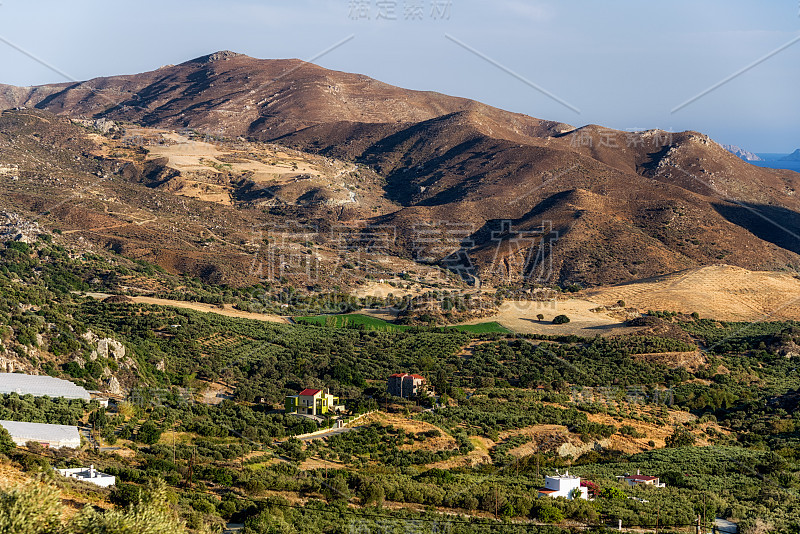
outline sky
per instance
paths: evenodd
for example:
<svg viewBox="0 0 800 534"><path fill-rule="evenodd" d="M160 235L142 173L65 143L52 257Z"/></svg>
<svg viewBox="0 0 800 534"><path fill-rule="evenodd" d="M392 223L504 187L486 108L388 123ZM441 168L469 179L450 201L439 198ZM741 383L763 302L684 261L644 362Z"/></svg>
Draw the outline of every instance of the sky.
<svg viewBox="0 0 800 534"><path fill-rule="evenodd" d="M671 131L697 130L720 142L737 145L754 152L791 152L800 146L800 0L671 0L667 2L624 0L279 0L264 1L139 0L135 2L27 0L0 0L0 83L24 86L146 71L221 50L231 50L260 58L300 58L331 69L364 74L394 85L471 98L503 109L580 126L592 123L623 130L658 128Z"/></svg>

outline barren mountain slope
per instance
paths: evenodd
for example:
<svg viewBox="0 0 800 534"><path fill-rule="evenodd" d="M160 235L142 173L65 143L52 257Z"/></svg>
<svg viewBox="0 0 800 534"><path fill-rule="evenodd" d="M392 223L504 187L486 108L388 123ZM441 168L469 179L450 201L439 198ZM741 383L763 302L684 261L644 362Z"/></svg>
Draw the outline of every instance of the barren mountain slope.
<svg viewBox="0 0 800 534"><path fill-rule="evenodd" d="M205 200L259 202L272 216L349 221L395 229L391 252L426 262L440 262L472 281L476 275L488 283L581 283L591 285L623 282L721 261L753 270L793 269L800 264L800 203L795 195L800 179L798 173L758 168L738 159L706 136L695 132L620 132L593 125L575 129L567 125L511 113L465 99L389 86L364 76L331 71L296 60L259 60L228 52L222 52L142 74L31 88L0 87L0 105L28 105L77 116L114 118L169 130L193 129L229 139L241 135L356 164L359 172L369 174L360 209L348 208L354 183L314 185L314 178L299 185L277 182L267 186L251 179L248 187L238 187L238 199L221 185L180 177L148 185ZM210 182L246 178L240 161L208 160Z"/></svg>

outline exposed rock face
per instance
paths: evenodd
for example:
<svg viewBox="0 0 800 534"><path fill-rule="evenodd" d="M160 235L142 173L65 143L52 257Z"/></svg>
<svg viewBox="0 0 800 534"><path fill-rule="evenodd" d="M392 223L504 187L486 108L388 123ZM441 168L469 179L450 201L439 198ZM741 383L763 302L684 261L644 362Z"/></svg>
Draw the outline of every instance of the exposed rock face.
<svg viewBox="0 0 800 534"><path fill-rule="evenodd" d="M727 145L722 145L725 149L738 157L743 160L748 161L763 161L763 159L753 153L734 145Z"/></svg>
<svg viewBox="0 0 800 534"><path fill-rule="evenodd" d="M11 373L15 372L17 370L17 366L18 362L16 360L12 359L2 356L0 356L0 372ZM0 352L4 352L4 350Z"/></svg>
<svg viewBox="0 0 800 534"><path fill-rule="evenodd" d="M120 384L117 378L112 375L108 380L106 384L107 390L110 394L117 395L121 395L123 392Z"/></svg>
<svg viewBox="0 0 800 534"><path fill-rule="evenodd" d="M0 211L0 240L11 241L18 241L30 244L36 242L39 235L44 233L40 228L37 222L31 222L14 213Z"/></svg>
<svg viewBox="0 0 800 534"><path fill-rule="evenodd" d="M93 125L96 129L105 134L115 128L115 122L103 118L94 121Z"/></svg>
<svg viewBox="0 0 800 534"><path fill-rule="evenodd" d="M98 341L97 355L104 358L112 356L115 360L119 360L125 357L126 353L125 348L120 342L109 338L105 338Z"/></svg>
<svg viewBox="0 0 800 534"><path fill-rule="evenodd" d="M579 445L568 442L561 445L557 450L558 454L563 457L568 456L572 456L573 458L577 458L584 453L595 450L601 450L610 444L610 440L607 439Z"/></svg>

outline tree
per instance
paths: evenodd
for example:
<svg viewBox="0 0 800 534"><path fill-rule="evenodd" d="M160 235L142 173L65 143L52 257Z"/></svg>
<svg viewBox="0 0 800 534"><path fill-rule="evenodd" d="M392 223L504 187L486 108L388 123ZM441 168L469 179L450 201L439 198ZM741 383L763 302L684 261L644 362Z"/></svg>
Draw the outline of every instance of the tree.
<svg viewBox="0 0 800 534"><path fill-rule="evenodd" d="M101 408L92 412L89 416L88 422L94 426L97 430L101 430L107 425L108 421L105 409Z"/></svg>
<svg viewBox="0 0 800 534"><path fill-rule="evenodd" d="M540 313L541 314L537 314L537 320L541 322L542 321L544 320L544 315Z"/></svg>
<svg viewBox="0 0 800 534"><path fill-rule="evenodd" d="M694 435L682 426L676 426L672 435L665 439L666 446L674 448L694 445L696 438Z"/></svg>
<svg viewBox="0 0 800 534"><path fill-rule="evenodd" d="M533 514L535 518L543 522L550 523L557 523L564 520L565 516L561 510L550 503L541 502L536 505ZM548 497L543 497L538 500L550 499Z"/></svg>
<svg viewBox="0 0 800 534"><path fill-rule="evenodd" d="M4 427L0 426L0 453L7 454L17 447L8 431Z"/></svg>
<svg viewBox="0 0 800 534"><path fill-rule="evenodd" d="M602 498L612 500L622 500L626 498L626 495L621 489L611 486L603 488L599 493L599 496Z"/></svg>
<svg viewBox="0 0 800 534"><path fill-rule="evenodd" d="M552 322L554 324L565 324L570 322L570 320L568 316L562 314L555 317L554 318Z"/></svg>
<svg viewBox="0 0 800 534"><path fill-rule="evenodd" d="M150 419L142 425L137 433L137 440L143 443L150 445L157 443L161 436L161 431Z"/></svg>

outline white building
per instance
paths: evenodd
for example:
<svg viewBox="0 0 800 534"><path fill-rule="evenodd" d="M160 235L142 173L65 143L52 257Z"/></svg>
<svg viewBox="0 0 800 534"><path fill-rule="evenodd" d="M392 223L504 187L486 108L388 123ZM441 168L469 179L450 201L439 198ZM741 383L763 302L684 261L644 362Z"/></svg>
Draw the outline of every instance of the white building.
<svg viewBox="0 0 800 534"><path fill-rule="evenodd" d="M109 475L95 470L94 465L90 465L90 468L80 468L56 469L57 472L66 477L92 483L101 487L110 487L115 485L115 476Z"/></svg>
<svg viewBox="0 0 800 534"><path fill-rule="evenodd" d="M572 499L578 496L573 493L577 490L581 499L588 499L588 489L580 485L581 480L579 476L571 475L567 471L562 475L557 473L555 476L545 476L545 488L539 489L539 496L559 497L563 497L567 499Z"/></svg>
<svg viewBox="0 0 800 534"><path fill-rule="evenodd" d="M81 444L80 434L77 427L73 426L10 421L0 420L0 425L8 431L12 439L16 445L20 446L24 445L28 442L37 442L46 447L56 449L64 447L79 448Z"/></svg>
<svg viewBox="0 0 800 534"><path fill-rule="evenodd" d="M83 388L69 381L43 375L29 375L14 373L0 373L0 394L16 393L20 395L46 396L54 398L80 399L89 402L91 398L90 394Z"/></svg>
<svg viewBox="0 0 800 534"><path fill-rule="evenodd" d="M659 487L665 487L665 484L660 482L659 477L644 475L643 476L638 468L635 475L631 475L627 473L624 475L616 477L623 480L631 486L644 485Z"/></svg>

